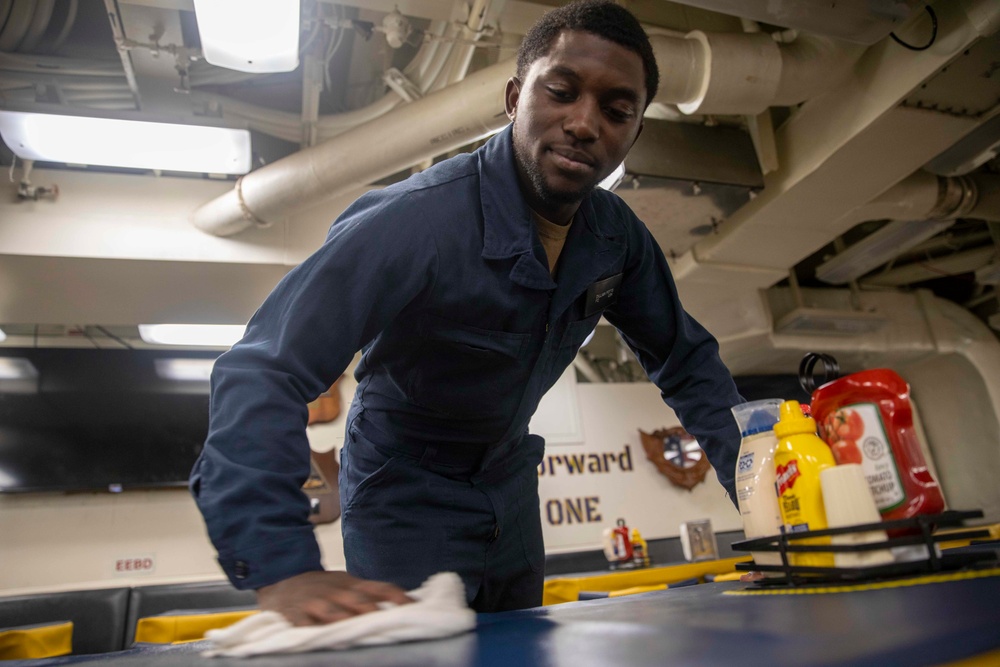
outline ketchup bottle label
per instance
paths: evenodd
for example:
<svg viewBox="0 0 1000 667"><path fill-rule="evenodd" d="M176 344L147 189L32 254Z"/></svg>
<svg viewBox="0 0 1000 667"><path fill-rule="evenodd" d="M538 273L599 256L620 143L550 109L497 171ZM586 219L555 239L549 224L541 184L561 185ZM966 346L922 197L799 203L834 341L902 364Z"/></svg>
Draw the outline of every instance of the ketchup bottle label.
<svg viewBox="0 0 1000 667"><path fill-rule="evenodd" d="M843 406L827 415L820 428L821 434L830 447L838 464L857 463L861 465L875 502L880 512L888 511L904 502L906 495L877 404L859 403Z"/></svg>

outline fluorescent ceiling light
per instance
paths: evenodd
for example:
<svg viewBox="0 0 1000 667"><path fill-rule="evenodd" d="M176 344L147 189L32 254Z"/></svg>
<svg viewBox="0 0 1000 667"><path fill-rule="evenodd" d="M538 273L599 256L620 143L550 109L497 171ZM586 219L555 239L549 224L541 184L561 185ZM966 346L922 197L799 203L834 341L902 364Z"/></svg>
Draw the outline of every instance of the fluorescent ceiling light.
<svg viewBox="0 0 1000 667"><path fill-rule="evenodd" d="M953 225L956 220L898 220L890 222L877 231L841 252L831 259L816 268L816 278L830 284L845 284L866 274L941 231Z"/></svg>
<svg viewBox="0 0 1000 667"><path fill-rule="evenodd" d="M139 324L139 330L140 336L145 342L159 344L174 345L230 347L244 335L245 325L208 325L186 324Z"/></svg>
<svg viewBox="0 0 1000 667"><path fill-rule="evenodd" d="M168 380L205 382L209 382L215 359L172 358L154 359L155 372L160 378Z"/></svg>
<svg viewBox="0 0 1000 667"><path fill-rule="evenodd" d="M5 333L1 328L0 330L0 342L4 341L7 337Z"/></svg>
<svg viewBox="0 0 1000 667"><path fill-rule="evenodd" d="M239 71L256 73L293 71L298 65L298 56L300 21L300 0L194 0L194 6L204 57L208 63Z"/></svg>
<svg viewBox="0 0 1000 667"><path fill-rule="evenodd" d="M248 130L217 127L107 118L45 114L0 110L0 134L5 142L18 157L29 160L175 171L227 174L246 174L251 167L251 142Z"/></svg>

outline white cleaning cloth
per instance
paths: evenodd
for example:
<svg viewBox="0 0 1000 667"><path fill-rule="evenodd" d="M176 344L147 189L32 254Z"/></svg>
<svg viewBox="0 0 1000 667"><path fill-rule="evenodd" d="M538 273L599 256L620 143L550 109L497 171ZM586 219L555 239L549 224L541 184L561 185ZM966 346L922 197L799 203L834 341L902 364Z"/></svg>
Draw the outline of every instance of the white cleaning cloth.
<svg viewBox="0 0 1000 667"><path fill-rule="evenodd" d="M418 588L407 593L416 602L403 605L381 603L382 609L321 626L295 627L277 612L267 611L248 617L227 628L208 631L205 636L214 644L204 655L211 656L244 657L264 654L305 652L326 649L336 650L355 647L439 638L463 633L475 627L477 615L466 605L464 584L455 573L446 572L431 576Z"/></svg>

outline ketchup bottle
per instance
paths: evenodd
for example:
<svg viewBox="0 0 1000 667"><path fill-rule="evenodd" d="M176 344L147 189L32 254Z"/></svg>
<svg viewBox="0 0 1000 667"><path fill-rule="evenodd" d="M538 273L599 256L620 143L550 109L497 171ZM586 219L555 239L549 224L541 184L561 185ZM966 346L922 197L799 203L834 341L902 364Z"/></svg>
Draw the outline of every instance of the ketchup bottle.
<svg viewBox="0 0 1000 667"><path fill-rule="evenodd" d="M940 513L946 506L940 489L927 467L914 429L908 383L890 369L874 369L849 375L825 384L813 391L811 407L821 436L829 445L838 464L860 463L883 520L907 519L919 515Z"/></svg>
<svg viewBox="0 0 1000 667"><path fill-rule="evenodd" d="M613 531L613 535L615 542L615 551L621 561L630 561L633 557L633 547L629 530L624 519L618 518L616 527Z"/></svg>

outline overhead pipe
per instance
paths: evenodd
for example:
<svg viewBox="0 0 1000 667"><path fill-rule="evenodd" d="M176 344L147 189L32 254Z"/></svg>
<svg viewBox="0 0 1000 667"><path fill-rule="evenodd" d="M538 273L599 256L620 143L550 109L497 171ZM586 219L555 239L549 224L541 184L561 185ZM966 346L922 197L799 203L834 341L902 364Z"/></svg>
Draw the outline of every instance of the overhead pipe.
<svg viewBox="0 0 1000 667"><path fill-rule="evenodd" d="M323 198L335 196L353 187L367 184L439 154L458 148L498 130L509 122L504 112L503 93L505 83L514 72L514 60L508 60L476 72L460 82L366 123L361 130L345 133L326 143L306 149L243 176L234 189L197 209L191 219L197 228L215 235L227 236L254 226L266 226L295 208Z"/></svg>
<svg viewBox="0 0 1000 667"><path fill-rule="evenodd" d="M23 38L16 49L23 52L29 52L35 49L47 28L51 19L54 7L55 0L36 0L34 14L30 24Z"/></svg>
<svg viewBox="0 0 1000 667"><path fill-rule="evenodd" d="M58 34L46 47L47 52L54 52L59 49L74 27L77 16L78 6L78 0L69 0L63 25Z"/></svg>
<svg viewBox="0 0 1000 667"><path fill-rule="evenodd" d="M223 118L246 124L249 128L296 143L300 138L302 121L299 114L279 111L216 94L198 91L191 94L194 99L220 109ZM361 108L346 112L319 117L316 123L318 140L326 141L350 129L384 115L402 103L403 99L398 92L391 90L378 100ZM447 59L450 52L450 44L447 48L437 42L426 42L404 70L404 74L416 78L415 84L424 92L431 87ZM203 84L200 78L195 85Z"/></svg>
<svg viewBox="0 0 1000 667"><path fill-rule="evenodd" d="M876 220L891 220L890 225L853 245L816 268L816 278L831 284L844 284L880 265L891 261L927 238L951 225L958 218L969 218L991 221L1000 219L1000 176L987 174L953 177L940 177L919 170L867 204L838 220L836 231L842 234L859 223ZM886 283L885 280L905 280L910 273L893 273L894 278L885 278L885 273L860 282L864 285L907 284L903 282ZM909 225L896 231L906 233L908 238L889 246L894 236L885 234L892 225ZM866 253L876 260L868 266L857 264ZM907 233L904 229L913 228L915 222L919 222L920 226ZM921 280L927 280L926 271L920 270ZM875 250L880 243L885 250Z"/></svg>
<svg viewBox="0 0 1000 667"><path fill-rule="evenodd" d="M683 37L655 34L649 37L661 72L661 87L654 101L677 106L685 114L755 115L772 106L792 106L833 88L846 76L865 48L824 37L800 35L793 42L778 44L769 33L711 33L692 31Z"/></svg>
<svg viewBox="0 0 1000 667"><path fill-rule="evenodd" d="M464 41L476 41L481 35L483 30L486 26L486 19L490 8L491 0L474 0L471 4L467 21L462 25L457 38ZM463 44L456 47L450 59L448 70L447 85L452 85L463 79L467 73L476 48L474 44Z"/></svg>
<svg viewBox="0 0 1000 667"><path fill-rule="evenodd" d="M29 30L36 8L34 0L12 0L12 4L8 4L9 12L4 23L0 27L0 51L15 51L18 47Z"/></svg>
<svg viewBox="0 0 1000 667"><path fill-rule="evenodd" d="M265 226L287 214L290 210L371 182L459 147L506 125L503 100L504 83L514 72L513 59L475 73L465 79L401 108L397 108L331 140L261 168L242 177L234 190L198 208L191 218L196 227L214 235L231 235L254 226ZM685 113L717 113L756 114L773 104L794 104L837 82L837 76L828 76L830 71L846 73L862 49L823 38L802 38L800 43L778 45L765 33L706 34L696 31L682 38L667 34L652 34L651 39L662 76L658 101L683 105ZM742 73L742 83L730 77L727 67Z"/></svg>
<svg viewBox="0 0 1000 667"><path fill-rule="evenodd" d="M51 75L112 77L121 78L123 74L122 69L105 61L90 61L52 56L17 54L6 52L0 52L0 70L27 73L35 75Z"/></svg>
<svg viewBox="0 0 1000 667"><path fill-rule="evenodd" d="M864 287L897 287L942 277L970 273L988 264L997 254L997 250L991 245L945 256L908 264L862 279L859 284Z"/></svg>
<svg viewBox="0 0 1000 667"><path fill-rule="evenodd" d="M142 102L135 71L132 63L130 51L126 48L124 28L121 19L116 0L104 0L105 7L109 20L114 40L128 85L134 96L135 108L142 109Z"/></svg>

